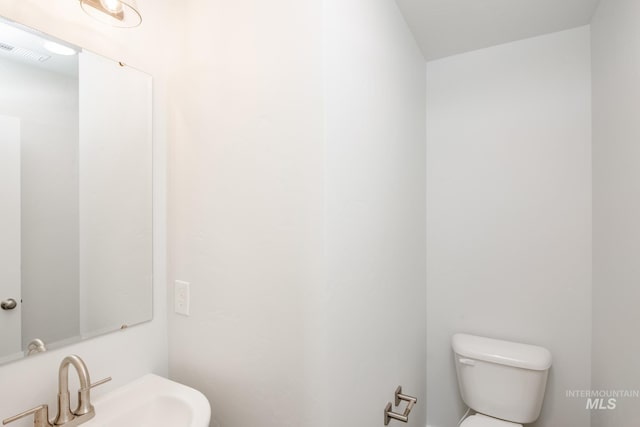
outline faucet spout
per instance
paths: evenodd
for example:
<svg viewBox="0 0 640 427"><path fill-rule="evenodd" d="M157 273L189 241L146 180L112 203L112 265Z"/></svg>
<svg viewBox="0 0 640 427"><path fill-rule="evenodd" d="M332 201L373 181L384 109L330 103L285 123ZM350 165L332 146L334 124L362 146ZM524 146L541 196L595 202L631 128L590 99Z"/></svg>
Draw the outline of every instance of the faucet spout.
<svg viewBox="0 0 640 427"><path fill-rule="evenodd" d="M60 365L59 372L58 409L58 415L54 421L54 425L62 425L72 420L77 416L84 415L93 412L93 408L90 402L90 394L91 382L87 366L79 356L75 355L71 355L64 358ZM78 395L78 407L72 412L70 408L70 402L68 370L70 365L74 367L78 375L80 383L80 389Z"/></svg>

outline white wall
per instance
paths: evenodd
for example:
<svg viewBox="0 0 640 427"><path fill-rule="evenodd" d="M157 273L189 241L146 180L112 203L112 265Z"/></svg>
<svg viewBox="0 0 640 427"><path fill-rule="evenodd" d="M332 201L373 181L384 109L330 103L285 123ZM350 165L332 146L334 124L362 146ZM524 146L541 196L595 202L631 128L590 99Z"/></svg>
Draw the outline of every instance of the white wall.
<svg viewBox="0 0 640 427"><path fill-rule="evenodd" d="M638 313L640 266L638 259L640 236L639 170L640 158L640 123L638 119L640 104L640 2L633 0L602 0L594 16L592 25L593 107L593 219L594 223L593 260L593 343L592 388L600 390L637 390L640 379L640 372L637 368L637 355L640 350L637 333L640 317ZM634 427L640 417L640 406L637 398L629 399L618 399L616 411L595 410L592 415L592 427Z"/></svg>
<svg viewBox="0 0 640 427"><path fill-rule="evenodd" d="M588 389L590 382L591 311L591 247L590 48L588 26L486 49L427 63L427 364L428 424L434 427L453 427L464 411L458 392L449 337L457 331L541 345L549 349L554 358L541 419L534 425L540 427L589 425L589 414L582 401L565 399L565 389Z"/></svg>
<svg viewBox="0 0 640 427"><path fill-rule="evenodd" d="M77 3L63 0L7 0L0 3L0 15L16 20L109 57L115 58L149 72L154 76L155 86L154 109L154 223L154 320L141 326L87 341L73 346L0 367L0 376L4 386L0 388L0 413L4 417L45 402L54 405L57 387L57 371L59 363L66 354L76 353L84 358L89 367L92 377L97 379L109 375L113 376L114 381L95 391L96 396L148 372L167 373L166 305L165 280L165 195L166 85L173 62L167 59L168 52L175 51L173 41L170 37L173 13L170 9L170 1L138 0L145 21L140 28L132 30L120 30L102 26L85 15ZM28 420L13 424L18 427L32 425ZM165 51L148 48L157 45L168 46Z"/></svg>
<svg viewBox="0 0 640 427"><path fill-rule="evenodd" d="M21 233L22 305L22 349L36 337L48 344L77 336L79 332L78 305L78 117L78 77L60 74L22 63L4 59L0 68L0 112L21 118L21 181L22 229Z"/></svg>
<svg viewBox="0 0 640 427"><path fill-rule="evenodd" d="M321 60L321 2L314 0L238 0L230 2L184 1L184 31L182 68L172 83L170 191L170 278L191 282L191 318L170 314L170 377L202 390L212 403L212 426L309 426L306 403L313 400L308 391L307 342L319 339L306 333L305 305L318 279L316 265L321 262L323 135Z"/></svg>
<svg viewBox="0 0 640 427"><path fill-rule="evenodd" d="M191 281L191 317L170 316L170 376L204 391L213 405L212 426L340 426L382 424L382 411L399 383L422 400L413 417L413 425L424 425L424 63L393 1L356 1L282 0L271 2L248 0L221 3L193 0L186 2L183 68L173 83L170 186L170 278Z"/></svg>
<svg viewBox="0 0 640 427"><path fill-rule="evenodd" d="M399 384L405 393L419 397L419 402L411 414L409 425L424 427L426 420L425 359L426 355L425 180L425 62L395 2L386 0L324 0L325 78L325 225L326 281L322 307L327 323L326 373L319 369L326 378L328 415L322 426L382 426L382 412Z"/></svg>

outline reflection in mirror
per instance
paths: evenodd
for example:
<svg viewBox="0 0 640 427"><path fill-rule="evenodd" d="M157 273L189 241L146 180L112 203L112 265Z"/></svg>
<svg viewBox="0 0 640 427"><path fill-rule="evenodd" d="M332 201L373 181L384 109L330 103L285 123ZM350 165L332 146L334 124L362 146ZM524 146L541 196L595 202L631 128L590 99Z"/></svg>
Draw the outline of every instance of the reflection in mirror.
<svg viewBox="0 0 640 427"><path fill-rule="evenodd" d="M149 320L152 314L151 80L147 74L10 22L0 19L0 237L0 352L0 362L17 359L29 352L35 353Z"/></svg>

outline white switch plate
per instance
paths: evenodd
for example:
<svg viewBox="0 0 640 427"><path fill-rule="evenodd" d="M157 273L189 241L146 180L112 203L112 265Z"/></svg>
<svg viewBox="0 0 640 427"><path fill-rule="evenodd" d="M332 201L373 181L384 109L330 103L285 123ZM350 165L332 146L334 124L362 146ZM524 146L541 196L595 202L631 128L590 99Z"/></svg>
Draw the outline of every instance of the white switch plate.
<svg viewBox="0 0 640 427"><path fill-rule="evenodd" d="M191 315L190 314L190 283L178 280L176 279L174 289L174 309L175 313L187 316Z"/></svg>

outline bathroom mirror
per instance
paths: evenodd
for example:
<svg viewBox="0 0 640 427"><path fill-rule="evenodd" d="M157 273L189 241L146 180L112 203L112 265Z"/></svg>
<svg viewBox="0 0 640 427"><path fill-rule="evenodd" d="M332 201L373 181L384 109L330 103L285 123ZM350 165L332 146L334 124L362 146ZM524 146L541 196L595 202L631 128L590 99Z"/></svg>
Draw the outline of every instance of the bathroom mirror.
<svg viewBox="0 0 640 427"><path fill-rule="evenodd" d="M152 319L152 190L151 77L140 71L4 19L0 18L0 302L0 364L22 357L137 324Z"/></svg>

